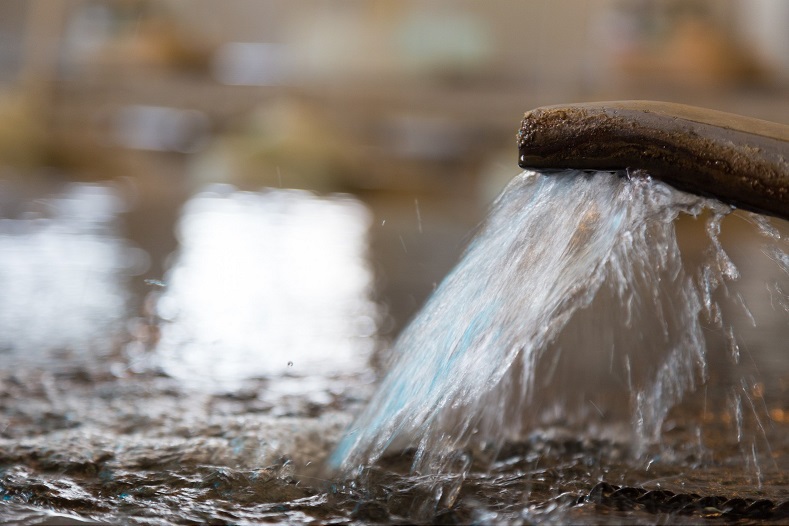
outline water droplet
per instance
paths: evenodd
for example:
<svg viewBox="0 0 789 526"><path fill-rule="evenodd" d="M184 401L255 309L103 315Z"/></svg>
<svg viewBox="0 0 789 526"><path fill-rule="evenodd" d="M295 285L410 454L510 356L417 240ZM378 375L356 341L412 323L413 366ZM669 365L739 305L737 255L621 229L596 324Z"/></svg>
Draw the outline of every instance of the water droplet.
<svg viewBox="0 0 789 526"><path fill-rule="evenodd" d="M166 284L162 281L154 279L145 279L144 282L147 285L154 287L162 288L166 287Z"/></svg>
<svg viewBox="0 0 789 526"><path fill-rule="evenodd" d="M293 362L292 361L288 361L287 365L288 367L292 367L293 366Z"/></svg>
<svg viewBox="0 0 789 526"><path fill-rule="evenodd" d="M415 199L415 207L417 222L418 230L421 235L423 233L422 222L421 214L418 199Z"/></svg>

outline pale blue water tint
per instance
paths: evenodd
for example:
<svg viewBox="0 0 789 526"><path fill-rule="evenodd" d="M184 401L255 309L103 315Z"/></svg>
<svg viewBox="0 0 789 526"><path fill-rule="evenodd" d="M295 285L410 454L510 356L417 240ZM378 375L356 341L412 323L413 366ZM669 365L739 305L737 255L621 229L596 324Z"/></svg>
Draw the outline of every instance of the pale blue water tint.
<svg viewBox="0 0 789 526"><path fill-rule="evenodd" d="M668 410L705 376L704 337L699 315L713 308L712 291L736 271L718 245L704 268L703 286L696 285L683 267L672 222L681 212L697 215L705 208L713 208L712 227L731 209L702 198L681 193L642 174L588 174L571 171L549 175L525 172L512 181L495 203L485 224L456 267L396 342L394 362L378 391L333 454L332 465L345 471L375 461L393 445L419 444L413 468L422 473L456 470L457 456L448 453L459 450L494 451L507 441L523 439L537 422L551 420L565 424L592 421L595 414L610 417L608 396L624 396L633 434L646 443L657 436ZM583 348L579 363L556 367L562 355ZM601 378L618 380L617 385L600 385Z"/></svg>

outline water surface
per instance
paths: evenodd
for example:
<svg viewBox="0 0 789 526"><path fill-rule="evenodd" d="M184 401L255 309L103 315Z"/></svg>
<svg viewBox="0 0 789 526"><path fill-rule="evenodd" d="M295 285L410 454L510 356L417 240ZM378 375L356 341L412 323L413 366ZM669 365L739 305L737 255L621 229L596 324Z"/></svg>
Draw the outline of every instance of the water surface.
<svg viewBox="0 0 789 526"><path fill-rule="evenodd" d="M24 524L140 523L151 524L298 522L455 522L722 523L715 511L654 508L642 503L626 508L586 497L598 482L688 494L788 501L789 373L785 357L788 280L784 223L730 210L634 174L569 174L546 176L527 172L517 177L495 205L463 258L392 348L379 353L389 373L378 381L368 358L382 343L376 333L380 318L367 252L370 211L347 195L324 198L292 191L239 192L223 186L196 195L183 210L179 231L181 245L161 279L143 286L150 293L141 313L131 312L129 293L145 259L123 236L113 190L89 185L36 203L46 207L7 215L1 239L0 279L15 283L17 294L0 296L4 348L0 384L0 509L5 522ZM733 229L741 233L728 243L724 235ZM222 317L237 306L238 317Z"/></svg>

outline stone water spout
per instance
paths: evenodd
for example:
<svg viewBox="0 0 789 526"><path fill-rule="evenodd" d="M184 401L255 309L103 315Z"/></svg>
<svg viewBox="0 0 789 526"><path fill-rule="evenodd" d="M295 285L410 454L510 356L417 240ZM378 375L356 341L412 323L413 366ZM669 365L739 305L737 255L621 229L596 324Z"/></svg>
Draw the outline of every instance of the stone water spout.
<svg viewBox="0 0 789 526"><path fill-rule="evenodd" d="M789 126L727 113L678 104L648 101L616 101L540 107L526 113L518 134L519 164L522 168L605 170L640 169L680 189L704 196L710 196L737 207L789 219Z"/></svg>

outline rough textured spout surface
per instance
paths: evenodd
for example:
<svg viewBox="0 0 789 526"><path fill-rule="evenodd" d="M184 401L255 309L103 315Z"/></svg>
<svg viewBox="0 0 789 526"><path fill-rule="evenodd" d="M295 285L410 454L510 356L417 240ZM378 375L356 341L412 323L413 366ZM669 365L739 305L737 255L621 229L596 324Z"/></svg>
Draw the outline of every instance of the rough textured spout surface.
<svg viewBox="0 0 789 526"><path fill-rule="evenodd" d="M541 107L526 113L518 134L519 164L522 168L555 169L571 168L595 170L642 169L680 189L705 196L710 196L741 208L789 219L789 126L721 112L677 104L646 101L619 101Z"/></svg>

